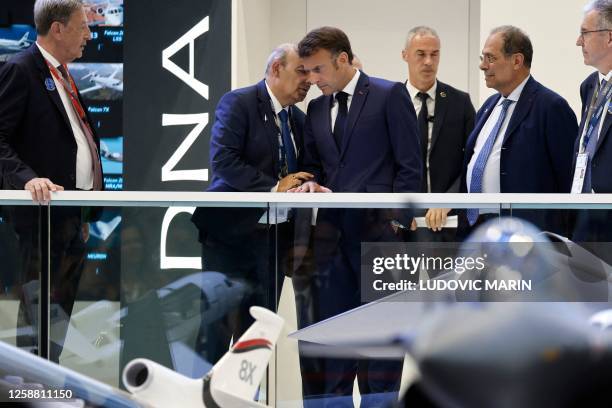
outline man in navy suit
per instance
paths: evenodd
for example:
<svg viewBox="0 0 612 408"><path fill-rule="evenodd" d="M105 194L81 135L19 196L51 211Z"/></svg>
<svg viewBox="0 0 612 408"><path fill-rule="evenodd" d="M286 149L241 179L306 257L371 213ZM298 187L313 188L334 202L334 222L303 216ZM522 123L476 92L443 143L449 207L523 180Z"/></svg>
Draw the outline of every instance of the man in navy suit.
<svg viewBox="0 0 612 408"><path fill-rule="evenodd" d="M576 44L582 48L584 63L597 69L583 81L580 87L580 93L582 104L580 128L574 149L574 174L575 180L572 192L595 193L612 193L612 176L610 178L612 154L612 141L609 135L612 131L612 116L610 112L610 97L605 95L606 84L610 82L612 69L612 1L592 1L587 5ZM596 242L612 242L612 210L586 210L579 212L576 228L573 239L577 241ZM591 248L610 263L612 259L609 249L604 248L596 249L597 244L590 244L596 246ZM585 153L589 155L585 165L581 170L579 157ZM598 106L602 111L597 119L596 116ZM590 124L594 128L589 132Z"/></svg>
<svg viewBox="0 0 612 408"><path fill-rule="evenodd" d="M0 165L4 189L29 190L35 202L49 202L52 192L62 190L101 190L103 184L99 151L99 140L86 113L85 107L65 65L80 57L90 35L85 12L81 0L37 0L34 7L34 18L38 35L37 42L28 49L17 54L0 69ZM71 312L86 253L85 244L87 225L81 217L81 208L54 208L50 216L51 228L47 230L47 222L42 222L41 228L36 220L46 218L46 206L39 214L38 208L13 208L8 216L19 238L23 272L19 278L20 283L38 279L40 271L50 268L51 304L60 306L68 317ZM64 326L56 337L52 337L51 350L46 350L46 344L39 344L39 352L58 362L68 321L62 318L53 325ZM24 291L24 301L20 308L20 322L26 326L35 320L38 300L28 296L28 291ZM26 344L18 339L19 346Z"/></svg>
<svg viewBox="0 0 612 408"><path fill-rule="evenodd" d="M458 193L460 189L460 182L466 141L474 126L475 111L468 94L440 81L437 77L441 48L440 39L435 29L424 26L416 26L408 32L406 43L402 53L402 59L408 64L408 78L406 86L416 110L421 146L421 157L423 164L423 172L421 192L446 193ZM450 209L432 208L423 213L429 230L417 230L416 235L417 240L436 241L450 241L454 239L456 229L442 230ZM415 234L410 234L412 240Z"/></svg>
<svg viewBox="0 0 612 408"><path fill-rule="evenodd" d="M483 72L487 87L495 89L499 92L487 99L476 115L476 126L467 141L462 181L462 191L472 193L569 193L571 184L571 154L577 130L577 120L567 102L559 95L537 82L530 74L533 51L529 37L521 30L512 26L502 26L492 30L483 47L480 68ZM543 229L565 232L563 218L558 213L551 211L515 211L511 214L526 218ZM490 210L467 209L467 224L473 226L500 213Z"/></svg>
<svg viewBox="0 0 612 408"><path fill-rule="evenodd" d="M310 87L305 71L294 44L283 44L274 50L268 60L264 79L254 85L229 92L222 97L217 106L211 134L210 153L212 176L208 191L217 192L284 192L312 178L311 174L299 171L303 154L303 129L305 114L293 105L304 99ZM228 316L227 326L221 330L217 327L208 337L217 336L220 341L209 341L206 358L213 363L225 353L232 335L239 336L251 323L248 307L253 304L263 305L271 309L275 309L285 273L290 274L293 267L292 262L294 234L298 233L301 240L310 230L310 212L304 217L298 217L296 212L289 214L273 214L259 208L221 208L201 207L194 212L192 221L198 228L202 251L203 270L218 271L247 282L253 295L246 298L235 316ZM275 280L275 246L279 244L278 252L281 264Z"/></svg>
<svg viewBox="0 0 612 408"><path fill-rule="evenodd" d="M419 192L421 184L421 164L415 112L404 85L368 76L352 66L353 58L350 43L345 33L334 27L323 27L309 32L299 43L298 48L312 84L317 84L323 95L309 103L304 136L304 169L314 175L314 180L306 182L294 191L305 192ZM351 209L322 209L318 212L314 241L314 249L320 283L318 301L318 319L326 319L360 305L360 243L368 241L396 241L389 212ZM353 378L358 373L363 406L369 406L368 393L379 393L397 390L400 368L395 363L367 362L327 359L324 370L326 393L336 395L352 395ZM397 220L407 227L412 220L406 213Z"/></svg>

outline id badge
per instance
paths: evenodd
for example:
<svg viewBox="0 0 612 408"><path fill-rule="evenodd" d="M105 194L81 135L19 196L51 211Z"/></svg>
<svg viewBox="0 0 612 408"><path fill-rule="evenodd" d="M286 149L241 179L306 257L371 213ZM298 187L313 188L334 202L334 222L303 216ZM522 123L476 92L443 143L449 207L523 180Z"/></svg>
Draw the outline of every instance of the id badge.
<svg viewBox="0 0 612 408"><path fill-rule="evenodd" d="M576 166L571 190L571 194L577 194L581 193L584 182L588 161L588 153L581 153L577 155Z"/></svg>

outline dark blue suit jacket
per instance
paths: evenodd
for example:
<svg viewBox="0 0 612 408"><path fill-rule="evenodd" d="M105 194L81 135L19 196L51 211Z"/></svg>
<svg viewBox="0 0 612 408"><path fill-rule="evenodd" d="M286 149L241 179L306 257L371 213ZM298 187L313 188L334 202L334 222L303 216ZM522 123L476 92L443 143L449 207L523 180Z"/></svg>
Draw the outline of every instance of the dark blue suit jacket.
<svg viewBox="0 0 612 408"><path fill-rule="evenodd" d="M239 89L226 93L219 102L216 109L210 144L210 156L212 175L211 181L207 191L226 192L269 192L279 180L279 138L280 130L276 124L270 98L264 80L255 85ZM228 242L235 242L248 236L263 213L264 209L198 208L193 215L192 220L200 230L200 240L209 235L216 235L216 239ZM304 113L294 106L290 106L290 125L297 149L298 167L303 153L303 129L305 117Z"/></svg>
<svg viewBox="0 0 612 408"><path fill-rule="evenodd" d="M421 160L415 111L404 84L371 77L361 72L350 107L342 147L338 150L332 133L331 120L332 96L323 95L309 103L304 134L304 170L315 174L317 181L335 192L372 192L379 193L402 192L420 192L421 172Z"/></svg>
<svg viewBox="0 0 612 408"><path fill-rule="evenodd" d="M595 152L591 162L591 181L593 190L597 193L612 193L612 151L612 125L612 115L607 113L600 133L598 138ZM576 241L605 242L612 242L612 211L606 210L585 210L579 212L575 231L572 238ZM575 159L579 149L580 140L585 124L588 108L593 94L598 84L598 73L594 72L583 81L580 87L580 93L582 105L580 129L574 148L574 165L572 169L572 174L575 167ZM612 262L612 256L604 257L608 262Z"/></svg>
<svg viewBox="0 0 612 408"><path fill-rule="evenodd" d="M77 146L69 120L57 89L50 91L45 87L45 80L51 80L51 75L43 57L36 44L17 54L0 69L0 173L3 177L2 189L23 189L26 182L35 177L45 177L69 190L74 190L76 186L76 160ZM99 140L94 132L94 138L99 149Z"/></svg>
<svg viewBox="0 0 612 408"><path fill-rule="evenodd" d="M537 82L531 77L527 82L516 105L505 134L502 146L500 169L500 187L502 193L569 193L572 179L572 151L577 132L577 118L567 102L559 95ZM462 192L467 192L466 177L468 165L474 152L474 148L479 134L501 96L497 94L487 99L477 114L475 127L467 141L462 180Z"/></svg>
<svg viewBox="0 0 612 408"><path fill-rule="evenodd" d="M500 167L500 188L502 193L569 193L573 176L572 165L572 152L578 128L576 116L565 100L559 95L539 83L531 77L527 82L519 98L503 138ZM478 135L500 98L501 94L496 94L487 99L477 114L475 128L468 139L463 169L461 192L467 192L466 177L468 165L472 157ZM557 217L546 215L546 211L540 210L520 213L541 228L561 232Z"/></svg>

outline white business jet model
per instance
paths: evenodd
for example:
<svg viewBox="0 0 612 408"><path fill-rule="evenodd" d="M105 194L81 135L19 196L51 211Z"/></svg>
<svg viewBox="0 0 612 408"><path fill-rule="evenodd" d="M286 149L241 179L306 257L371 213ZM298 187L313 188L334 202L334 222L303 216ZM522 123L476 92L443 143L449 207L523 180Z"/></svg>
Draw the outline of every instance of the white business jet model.
<svg viewBox="0 0 612 408"><path fill-rule="evenodd" d="M94 85L79 92L83 95L100 89L105 88L120 92L123 92L123 80L116 78L117 73L120 71L121 67L117 67L109 76L102 76L97 73L97 71L91 71L80 79L85 79L89 78L91 83L95 84Z"/></svg>
<svg viewBox="0 0 612 408"><path fill-rule="evenodd" d="M196 379L185 377L167 368L147 359L135 359L125 367L122 378L125 386L136 398L154 407L212 408L247 407L265 407L254 400L283 325L283 319L269 310L259 307L251 307L250 312L255 321L252 325L217 363L204 378Z"/></svg>
<svg viewBox="0 0 612 408"><path fill-rule="evenodd" d="M32 42L28 40L29 32L26 32L22 37L22 38L18 40L0 39L0 48L11 51L19 51L28 47Z"/></svg>

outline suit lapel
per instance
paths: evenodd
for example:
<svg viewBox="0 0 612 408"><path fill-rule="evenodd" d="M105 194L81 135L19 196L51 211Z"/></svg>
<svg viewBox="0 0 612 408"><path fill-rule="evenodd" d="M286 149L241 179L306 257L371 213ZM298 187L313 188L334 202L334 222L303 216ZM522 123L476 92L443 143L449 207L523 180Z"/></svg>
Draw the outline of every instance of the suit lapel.
<svg viewBox="0 0 612 408"><path fill-rule="evenodd" d="M276 124L275 119L275 115L272 109L272 104L264 80L262 80L257 85L258 107L258 112L263 123L265 131L274 159L275 172L278 174L280 172L279 163L280 160L279 153L278 137L280 130Z"/></svg>
<svg viewBox="0 0 612 408"><path fill-rule="evenodd" d="M58 91L57 89L49 90L46 86L45 81L49 80L54 81L43 56L38 48L39 47L35 44L30 47L30 49L39 71L40 77L39 79L47 91L47 94L50 98L58 110L68 128L72 132L72 127Z"/></svg>
<svg viewBox="0 0 612 408"><path fill-rule="evenodd" d="M354 96L353 94L351 104L348 114L344 138L340 152L340 159L344 155L350 139L352 135L352 132L367 98L369 82L368 77L362 72L355 88Z"/></svg>
<svg viewBox="0 0 612 408"><path fill-rule="evenodd" d="M525 117L530 110L537 90L537 82L531 77L530 77L520 95L504 136L503 143L504 144L510 136L516 129L520 123L522 123Z"/></svg>
<svg viewBox="0 0 612 408"><path fill-rule="evenodd" d="M488 103L484 105L481 109L485 109L482 114L478 120L472 132L468 138L466 145L466 155L465 155L467 162L465 163L469 163L474 150L477 139L484 125L488 119L494 109L500 98L499 94Z"/></svg>
<svg viewBox="0 0 612 408"><path fill-rule="evenodd" d="M432 132L431 149L433 151L436 142L439 136L441 127L443 123L447 110L448 106L447 89L446 85L438 81L438 85L436 91L436 96L434 112L434 120Z"/></svg>

